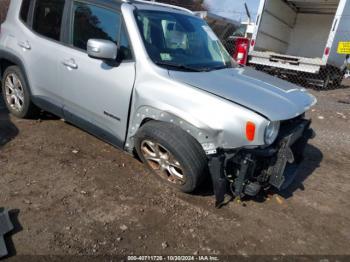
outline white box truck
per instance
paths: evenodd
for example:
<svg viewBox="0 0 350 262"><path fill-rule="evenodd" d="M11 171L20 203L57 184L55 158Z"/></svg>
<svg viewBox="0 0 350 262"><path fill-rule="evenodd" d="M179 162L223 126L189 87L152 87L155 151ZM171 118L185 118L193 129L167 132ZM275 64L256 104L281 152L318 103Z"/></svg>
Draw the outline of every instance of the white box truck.
<svg viewBox="0 0 350 262"><path fill-rule="evenodd" d="M249 54L248 63L261 70L268 71L273 74L279 75L291 80L302 80L325 88L331 85L339 86L345 74L347 66L346 62L349 57L350 37L350 0L260 0L255 29L251 43Z"/></svg>

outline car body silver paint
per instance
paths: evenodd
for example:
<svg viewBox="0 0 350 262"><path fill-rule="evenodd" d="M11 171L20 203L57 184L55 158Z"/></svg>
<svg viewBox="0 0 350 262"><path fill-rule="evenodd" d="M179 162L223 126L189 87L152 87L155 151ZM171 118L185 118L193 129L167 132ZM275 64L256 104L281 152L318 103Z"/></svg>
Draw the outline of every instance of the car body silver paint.
<svg viewBox="0 0 350 262"><path fill-rule="evenodd" d="M60 107L63 105L61 99L56 91L60 89L60 82L56 80L57 76L57 50L61 48L61 44L54 41L50 41L35 34L19 20L19 14L22 1L20 0L14 0L10 2L10 6L5 23L2 24L2 37L7 38L5 46L2 44L3 40L0 41L0 46L4 46L4 49L9 51L13 54L21 59L27 71L27 77L32 93L39 97L43 97L50 102ZM30 49L24 48L19 44L23 42L30 46Z"/></svg>
<svg viewBox="0 0 350 262"><path fill-rule="evenodd" d="M241 68L218 70L210 72L196 73L192 73L176 71L170 71L170 76L174 79L209 92L249 108L262 114L272 121L277 121L289 119L297 116L308 110L317 100L305 90L293 84L280 79L258 71L248 67Z"/></svg>
<svg viewBox="0 0 350 262"><path fill-rule="evenodd" d="M87 52L89 56L94 58L101 59L108 59L113 60L117 59L118 48L116 44L113 42L109 40L99 39L89 39L87 45Z"/></svg>
<svg viewBox="0 0 350 262"><path fill-rule="evenodd" d="M211 143L218 147L229 149L249 148L264 145L264 137L265 129L270 120L284 120L302 113L315 103L315 99L304 90L288 83L248 69L230 69L204 73L179 72L169 71L156 65L150 60L143 43L134 15L135 5L123 2L121 8L135 56L135 62L122 63L116 68L106 68L102 61L90 58L87 53L63 45L35 34L18 19L21 0L12 0L8 16L0 36L0 50L5 50L17 56L23 61L33 96L42 97L100 127L125 142L125 149L131 153L134 146L134 138L140 125L146 118L173 123L188 132L204 146ZM257 127L254 141L248 141L245 136L246 121L254 122ZM187 15L191 13L155 5L136 4L138 8L143 8L173 12L181 12ZM28 42L31 47L30 51L22 47L17 42ZM73 62L65 64L79 66L75 69L63 64L64 61ZM102 97L107 98L102 104ZM117 116L112 118L107 115Z"/></svg>
<svg viewBox="0 0 350 262"><path fill-rule="evenodd" d="M61 64L58 65L58 70L62 85L61 89L57 91L63 99L63 105L64 111L77 117L87 121L114 136L120 141L125 140L129 109L130 100L132 93L135 77L135 61L121 63L118 67L104 63L102 60L90 58L86 52L68 47L64 46L63 49L58 52L60 59L73 61L78 66L78 70ZM116 120L117 118L121 121Z"/></svg>

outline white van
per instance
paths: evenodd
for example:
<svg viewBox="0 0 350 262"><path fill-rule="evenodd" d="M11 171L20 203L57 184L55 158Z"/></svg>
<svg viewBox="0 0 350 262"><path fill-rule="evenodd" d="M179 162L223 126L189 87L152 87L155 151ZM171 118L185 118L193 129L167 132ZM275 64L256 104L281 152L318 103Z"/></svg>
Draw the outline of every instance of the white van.
<svg viewBox="0 0 350 262"><path fill-rule="evenodd" d="M346 70L345 64L347 51L342 49L342 45L350 45L350 0L261 0L258 12L255 31L251 43L248 63L259 69L282 75L288 78L300 78L327 88L330 84L336 85L340 85Z"/></svg>

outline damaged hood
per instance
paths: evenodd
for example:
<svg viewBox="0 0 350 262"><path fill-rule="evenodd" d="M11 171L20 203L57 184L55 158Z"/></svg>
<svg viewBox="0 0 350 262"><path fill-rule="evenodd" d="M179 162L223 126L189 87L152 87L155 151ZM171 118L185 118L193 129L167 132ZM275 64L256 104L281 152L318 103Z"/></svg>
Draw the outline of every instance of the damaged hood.
<svg viewBox="0 0 350 262"><path fill-rule="evenodd" d="M195 72L169 71L170 77L177 81L187 84L226 99L255 111L263 115L272 121L283 120L289 119L297 116L303 113L316 103L316 98L303 89L291 83L247 67L248 68L231 68L207 72Z"/></svg>

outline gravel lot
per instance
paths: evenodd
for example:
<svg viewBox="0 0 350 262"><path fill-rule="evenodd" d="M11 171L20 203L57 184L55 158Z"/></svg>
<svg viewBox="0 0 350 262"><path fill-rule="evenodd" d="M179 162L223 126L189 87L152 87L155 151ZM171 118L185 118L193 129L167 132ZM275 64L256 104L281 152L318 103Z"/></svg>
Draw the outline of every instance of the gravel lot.
<svg viewBox="0 0 350 262"><path fill-rule="evenodd" d="M310 113L317 136L306 149L306 158L298 172L298 179L289 189L279 195L273 193L263 200L247 200L246 207L234 202L219 210L213 208L214 199L209 190L205 189L195 195L185 195L164 186L151 176L137 160L67 123L49 115L43 115L41 120L21 120L10 117L0 103L0 206L12 210L12 216L16 221L16 231L9 238L11 255L90 255L171 254L272 255L311 255L350 255L350 130L350 88L319 92L311 90L318 98L318 104Z"/></svg>

